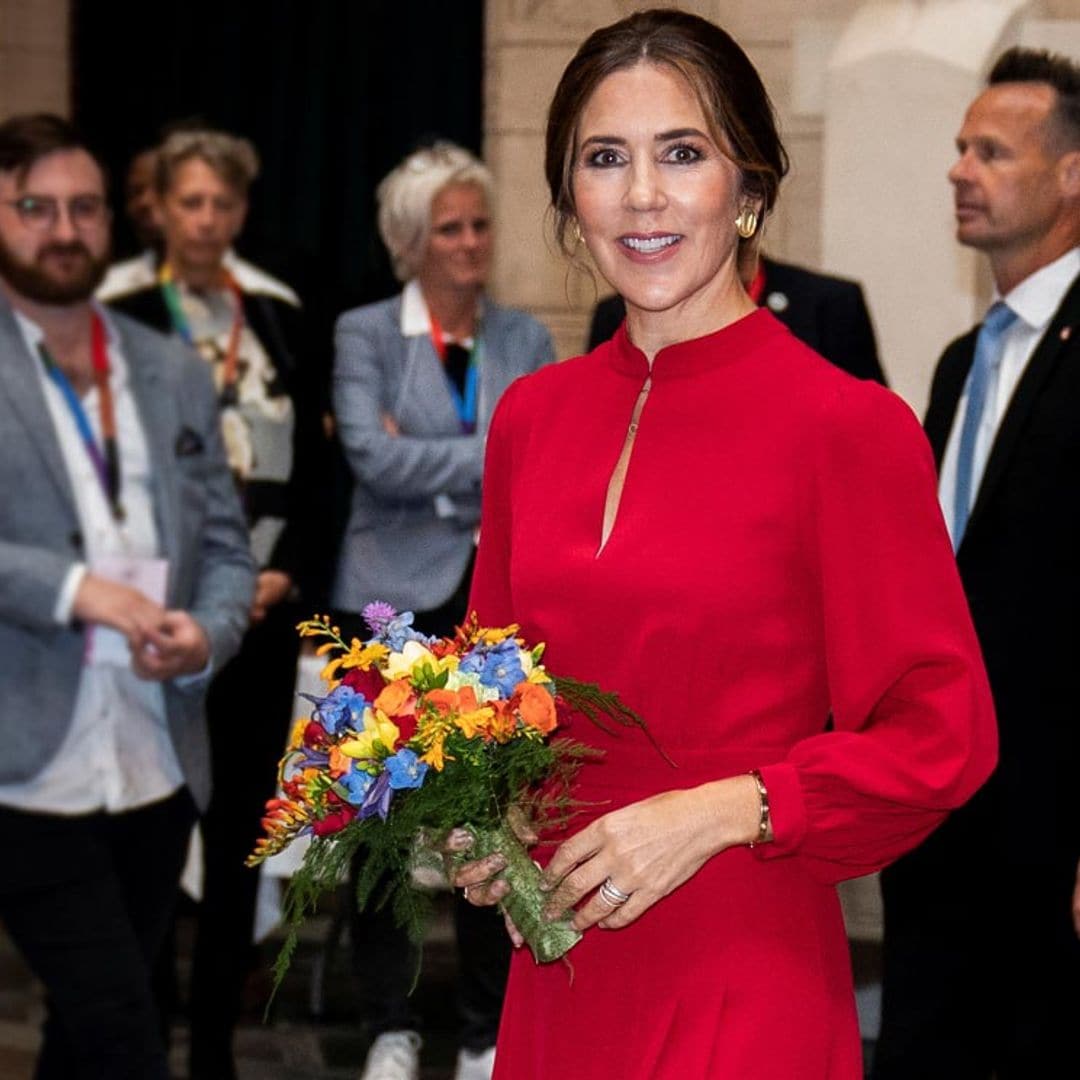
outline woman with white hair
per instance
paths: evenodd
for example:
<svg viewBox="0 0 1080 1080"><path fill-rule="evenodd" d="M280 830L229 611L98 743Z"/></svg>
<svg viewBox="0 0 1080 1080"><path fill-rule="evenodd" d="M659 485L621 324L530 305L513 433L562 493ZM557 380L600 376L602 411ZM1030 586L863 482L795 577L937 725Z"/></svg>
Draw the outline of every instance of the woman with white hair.
<svg viewBox="0 0 1080 1080"><path fill-rule="evenodd" d="M413 152L384 179L378 189L378 228L405 289L395 297L344 313L337 323L333 391L337 429L355 484L332 597L344 635L367 636L357 614L375 598L416 613L415 626L429 634L452 633L465 614L478 526L485 436L495 403L512 381L555 358L550 334L529 314L495 305L484 293L491 263L490 172L472 153L442 141ZM411 1080L418 1076L419 1022L408 996L417 956L388 911L358 914L352 927L356 964L373 1041L362 1080ZM508 962L505 934L499 917L460 902L454 907L459 949L458 1004L461 1022L457 1080L485 1080L490 1074Z"/></svg>

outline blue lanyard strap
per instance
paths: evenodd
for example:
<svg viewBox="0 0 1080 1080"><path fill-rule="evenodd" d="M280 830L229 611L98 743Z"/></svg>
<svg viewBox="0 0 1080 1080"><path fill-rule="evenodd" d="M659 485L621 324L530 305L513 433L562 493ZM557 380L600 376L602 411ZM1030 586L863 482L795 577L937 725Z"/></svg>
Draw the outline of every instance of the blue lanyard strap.
<svg viewBox="0 0 1080 1080"><path fill-rule="evenodd" d="M470 434L476 430L480 360L482 349L479 337L475 337L470 353L464 381L464 394L460 391L449 373L445 373L448 388L460 421L463 433Z"/></svg>
<svg viewBox="0 0 1080 1080"><path fill-rule="evenodd" d="M38 351L48 375L61 394L71 414L114 517L117 521L124 519L124 512L119 498L121 481L117 443L115 438L105 437L103 451L97 444L90 421L78 395L67 376L56 363L43 342L38 344Z"/></svg>

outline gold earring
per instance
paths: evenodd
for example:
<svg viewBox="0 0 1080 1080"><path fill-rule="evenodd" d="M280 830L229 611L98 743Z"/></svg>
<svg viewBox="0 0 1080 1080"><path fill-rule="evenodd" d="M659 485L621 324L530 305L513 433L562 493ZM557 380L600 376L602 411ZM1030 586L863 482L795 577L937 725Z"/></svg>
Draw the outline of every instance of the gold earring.
<svg viewBox="0 0 1080 1080"><path fill-rule="evenodd" d="M744 239L749 239L755 234L758 224L758 216L755 210L749 206L745 206L740 212L735 221L738 234Z"/></svg>
<svg viewBox="0 0 1080 1080"><path fill-rule="evenodd" d="M573 239L575 248L580 247L583 243L583 237L578 220L575 218L570 221L570 227L571 235Z"/></svg>

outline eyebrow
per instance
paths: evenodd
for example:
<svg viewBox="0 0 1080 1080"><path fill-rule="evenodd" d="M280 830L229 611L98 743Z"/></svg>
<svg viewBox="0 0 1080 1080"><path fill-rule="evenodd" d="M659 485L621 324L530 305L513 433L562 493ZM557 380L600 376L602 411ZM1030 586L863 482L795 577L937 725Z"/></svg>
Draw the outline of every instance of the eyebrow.
<svg viewBox="0 0 1080 1080"><path fill-rule="evenodd" d="M707 134L695 128L687 127L659 133L654 137L654 142L664 142L687 137L694 137L709 138ZM582 147L595 143L601 143L611 145L627 145L628 139L611 135L593 135L583 141Z"/></svg>

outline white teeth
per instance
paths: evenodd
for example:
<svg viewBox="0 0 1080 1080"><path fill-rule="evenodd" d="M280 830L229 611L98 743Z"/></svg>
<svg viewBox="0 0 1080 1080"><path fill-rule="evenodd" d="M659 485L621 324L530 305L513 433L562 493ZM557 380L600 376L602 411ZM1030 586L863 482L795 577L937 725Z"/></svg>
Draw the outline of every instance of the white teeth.
<svg viewBox="0 0 1080 1080"><path fill-rule="evenodd" d="M677 235L670 234L662 237L645 238L625 237L621 241L624 245L636 251L643 253L653 253L674 244L681 238Z"/></svg>

